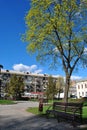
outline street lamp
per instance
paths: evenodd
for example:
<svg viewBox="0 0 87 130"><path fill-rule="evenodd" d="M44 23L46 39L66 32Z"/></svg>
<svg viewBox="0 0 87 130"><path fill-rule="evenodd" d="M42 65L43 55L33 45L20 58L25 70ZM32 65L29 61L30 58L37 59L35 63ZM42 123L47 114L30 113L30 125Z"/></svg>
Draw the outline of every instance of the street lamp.
<svg viewBox="0 0 87 130"><path fill-rule="evenodd" d="M0 100L1 98L1 76L0 78ZM0 64L0 76L1 74L1 68L3 68L3 65Z"/></svg>

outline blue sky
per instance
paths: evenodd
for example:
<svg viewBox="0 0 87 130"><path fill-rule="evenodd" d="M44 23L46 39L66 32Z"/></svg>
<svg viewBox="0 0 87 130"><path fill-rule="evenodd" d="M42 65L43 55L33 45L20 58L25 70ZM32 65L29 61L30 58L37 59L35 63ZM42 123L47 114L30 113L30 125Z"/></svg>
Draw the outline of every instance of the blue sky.
<svg viewBox="0 0 87 130"><path fill-rule="evenodd" d="M29 71L39 73L45 73L53 75L60 75L64 76L64 73L60 67L59 68L58 70L49 70L49 68L47 65L45 66L39 64L36 60L35 55L31 56L30 56L26 50L26 47L27 43L23 43L21 39L21 33L22 35L25 31L26 27L24 18L28 11L30 7L29 2L29 0L0 0L0 65L1 63L4 67L4 69L9 70L25 71ZM79 70L74 73L73 72L73 77L76 78L81 78L79 77L86 78L87 76L87 69L84 69L80 68Z"/></svg>

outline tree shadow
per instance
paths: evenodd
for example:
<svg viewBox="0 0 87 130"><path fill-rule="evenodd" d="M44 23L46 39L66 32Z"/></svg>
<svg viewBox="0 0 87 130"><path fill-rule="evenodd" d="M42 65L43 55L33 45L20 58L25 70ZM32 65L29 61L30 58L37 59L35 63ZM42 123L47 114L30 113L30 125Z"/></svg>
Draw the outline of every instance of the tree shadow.
<svg viewBox="0 0 87 130"><path fill-rule="evenodd" d="M83 120L83 124L87 124L87 118L84 118Z"/></svg>
<svg viewBox="0 0 87 130"><path fill-rule="evenodd" d="M47 119L44 117L38 116L32 115L34 116L30 116L26 118L25 117L21 119L22 118L12 118L9 116L3 116L1 117L0 126L0 130L67 130L65 129L69 130L73 130L72 126L70 126L70 125L63 122L59 123L58 123L56 119L52 118L54 119L50 118L52 119Z"/></svg>

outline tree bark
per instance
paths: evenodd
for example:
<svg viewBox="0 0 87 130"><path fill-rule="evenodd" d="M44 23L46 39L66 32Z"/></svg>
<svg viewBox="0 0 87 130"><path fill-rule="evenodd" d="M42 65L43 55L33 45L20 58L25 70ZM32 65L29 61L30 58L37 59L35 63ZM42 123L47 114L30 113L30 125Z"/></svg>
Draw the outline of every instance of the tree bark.
<svg viewBox="0 0 87 130"><path fill-rule="evenodd" d="M70 84L70 77L72 77L68 74L66 74L66 83L65 88L66 86L64 93L64 102L67 103L68 101L68 95Z"/></svg>

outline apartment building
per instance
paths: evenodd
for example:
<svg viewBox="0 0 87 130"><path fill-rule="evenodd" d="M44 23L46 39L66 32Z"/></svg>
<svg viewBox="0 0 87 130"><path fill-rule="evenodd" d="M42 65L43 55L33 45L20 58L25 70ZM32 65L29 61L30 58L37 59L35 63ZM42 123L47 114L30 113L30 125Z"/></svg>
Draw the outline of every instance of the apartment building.
<svg viewBox="0 0 87 130"><path fill-rule="evenodd" d="M22 76L22 77L24 81L25 87L24 85L25 89L24 96L30 96L34 97L38 96L42 96L47 86L48 79L49 75L45 74L38 74L26 72L19 72L11 70L2 70L0 75L1 83L1 93L3 96L4 91L3 91L6 86L7 82L9 82L9 81L11 77L11 76L15 74L17 76ZM56 79L57 81L57 77L53 77L55 81Z"/></svg>

